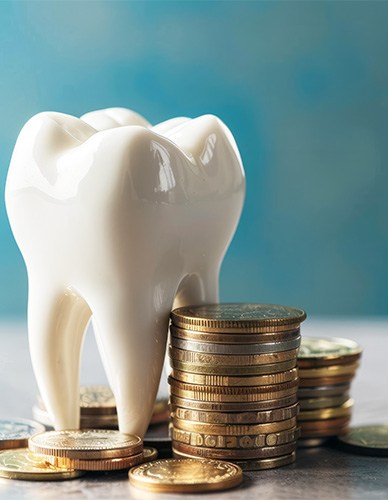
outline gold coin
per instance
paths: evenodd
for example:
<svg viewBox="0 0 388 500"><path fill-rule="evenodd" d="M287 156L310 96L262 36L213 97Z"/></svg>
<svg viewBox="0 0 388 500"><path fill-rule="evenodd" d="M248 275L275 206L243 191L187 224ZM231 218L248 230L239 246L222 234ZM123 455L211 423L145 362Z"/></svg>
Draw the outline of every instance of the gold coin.
<svg viewBox="0 0 388 500"><path fill-rule="evenodd" d="M196 391L208 394L217 394L221 395L230 394L237 395L263 393L270 393L290 389L298 386L298 378L295 378L287 382L268 385L252 386L229 386L209 385L191 384L177 380L170 376L169 375L168 380L169 385L175 389L178 389L190 391Z"/></svg>
<svg viewBox="0 0 388 500"><path fill-rule="evenodd" d="M144 454L142 452L138 454L125 457L114 458L96 459L81 459L53 456L45 456L47 462L56 467L68 469L69 468L84 471L108 471L129 469L129 468L144 462Z"/></svg>
<svg viewBox="0 0 388 500"><path fill-rule="evenodd" d="M324 386L348 384L353 380L354 376L353 373L349 375L335 376L331 376L315 378L308 378L300 377L299 384L300 387L309 387L316 388L314 387Z"/></svg>
<svg viewBox="0 0 388 500"><path fill-rule="evenodd" d="M161 423L169 421L170 415L168 400L169 399L162 398L164 399L157 399L154 405L153 415L152 415L150 424L152 425Z"/></svg>
<svg viewBox="0 0 388 500"><path fill-rule="evenodd" d="M170 403L174 406L178 406L187 409L221 412L241 412L242 408L245 412L252 411L264 411L281 408L295 404L298 399L296 393L286 396L280 396L271 400L258 401L252 402L244 402L242 407L241 402L221 402L201 401L180 397L173 394L170 397Z"/></svg>
<svg viewBox="0 0 388 500"><path fill-rule="evenodd" d="M298 448L310 448L322 446L328 443L329 442L329 438L325 438L325 437L321 438L317 437L319 438L300 438L297 443Z"/></svg>
<svg viewBox="0 0 388 500"><path fill-rule="evenodd" d="M300 335L300 328L278 332L262 333L257 334L249 333L248 334L243 330L236 334L224 332L218 334L200 331L193 331L177 327L171 324L170 327L171 337L178 338L185 340L191 340L201 342L209 342L215 344L252 344L264 342L281 342L294 339Z"/></svg>
<svg viewBox="0 0 388 500"><path fill-rule="evenodd" d="M289 419L295 417L298 413L299 405L296 403L287 407L264 411L251 411L234 413L228 412L202 411L201 410L187 409L172 404L171 418L177 418L185 420L189 420L198 422L214 424L247 424L270 423Z"/></svg>
<svg viewBox="0 0 388 500"><path fill-rule="evenodd" d="M296 447L296 441L288 444L276 446L251 449L229 449L213 448L197 447L188 445L175 441L173 448L173 453L180 456L203 458L211 458L223 460L237 460L256 459L276 457L289 454L295 451Z"/></svg>
<svg viewBox="0 0 388 500"><path fill-rule="evenodd" d="M0 453L0 477L12 479L43 481L73 479L82 476L82 472L76 470L59 468L52 466L47 462L45 457L31 453L27 448L19 448L2 451Z"/></svg>
<svg viewBox="0 0 388 500"><path fill-rule="evenodd" d="M163 459L141 465L130 470L129 475L130 483L138 488L145 489L157 492L188 493L192 492L194 493L208 491L221 490L231 488L241 483L243 478L242 471L239 467L234 464L226 462L213 460L169 459Z"/></svg>
<svg viewBox="0 0 388 500"><path fill-rule="evenodd" d="M302 425L301 428L301 438L304 439L310 439L308 440L317 439L337 437L345 434L348 430L348 423L346 425L335 427L325 429L309 430L304 430Z"/></svg>
<svg viewBox="0 0 388 500"><path fill-rule="evenodd" d="M286 306L270 304L251 304L227 303L225 304L214 304L198 306L188 306L173 310L171 314L172 323L181 328L192 330L198 330L208 332L224 332L237 333L241 331L254 333L264 331L268 332L294 328L306 319L306 313L302 309Z"/></svg>
<svg viewBox="0 0 388 500"><path fill-rule="evenodd" d="M308 411L312 410L325 409L339 407L346 402L349 398L349 393L344 394L339 396L316 398L304 399L300 398L299 401L300 407L302 411Z"/></svg>
<svg viewBox="0 0 388 500"><path fill-rule="evenodd" d="M175 417L172 421L174 427L183 430L208 434L229 436L230 435L241 435L268 434L290 429L296 426L296 416L290 419L278 422L273 422L264 424L230 425L200 423L187 420L181 420Z"/></svg>
<svg viewBox="0 0 388 500"><path fill-rule="evenodd" d="M324 420L304 421L301 424L301 428L303 433L307 432L319 431L323 431L340 428L346 426L350 421L350 417L346 416L347 417L341 417Z"/></svg>
<svg viewBox="0 0 388 500"><path fill-rule="evenodd" d="M279 390L271 392L244 393L220 394L207 392L203 392L199 390L193 390L193 391L181 389L171 384L170 388L171 394L179 397L184 398L207 402L237 402L244 403L264 401L291 396L297 393L298 385L284 390Z"/></svg>
<svg viewBox="0 0 388 500"><path fill-rule="evenodd" d="M293 369L273 374L267 375L251 376L237 377L225 375L209 375L190 373L173 369L171 373L172 378L179 381L191 384L196 384L212 386L226 386L230 387L251 386L264 386L268 385L281 384L285 382L293 381L298 378L298 372L297 368L293 368Z"/></svg>
<svg viewBox="0 0 388 500"><path fill-rule="evenodd" d="M330 419L342 417L350 417L352 409L354 402L352 399L348 399L345 403L340 406L331 408L324 408L320 409L312 410L301 411L298 417L298 421L304 421L317 420Z"/></svg>
<svg viewBox="0 0 388 500"><path fill-rule="evenodd" d="M112 430L104 430L90 429L88 430L74 430L52 431L42 433L34 436L29 439L29 449L35 453L46 455L76 459L93 459L120 458L141 453L143 449L142 441L140 437L128 434L123 434L118 431Z"/></svg>
<svg viewBox="0 0 388 500"><path fill-rule="evenodd" d="M27 446L29 438L35 434L44 432L45 428L40 423L25 419L21 419L0 419L0 449L21 448Z"/></svg>
<svg viewBox="0 0 388 500"><path fill-rule="evenodd" d="M295 427L283 431L266 434L240 435L226 435L209 434L187 431L172 427L172 431L173 447L175 441L181 442L193 446L197 446L211 448L215 448L250 449L281 445L296 441L300 433L299 428Z"/></svg>
<svg viewBox="0 0 388 500"><path fill-rule="evenodd" d="M267 470L284 466L294 463L296 459L296 455L295 451L290 454L283 456L258 460L236 461L235 463L239 465L243 471Z"/></svg>
<svg viewBox="0 0 388 500"><path fill-rule="evenodd" d="M369 425L367 426L362 426L351 428L344 435L339 438L341 443L353 451L374 456L388 456L388 425Z"/></svg>
<svg viewBox="0 0 388 500"><path fill-rule="evenodd" d="M169 354L170 358L187 363L221 366L227 365L236 366L271 364L295 359L297 355L297 349L293 349L286 351L261 354L245 355L210 354L180 349L170 346L169 349Z"/></svg>
<svg viewBox="0 0 388 500"><path fill-rule="evenodd" d="M350 383L346 384L334 385L299 388L298 395L300 399L310 399L308 398L316 399L341 396L344 394L349 392L350 388Z"/></svg>
<svg viewBox="0 0 388 500"><path fill-rule="evenodd" d="M353 362L360 358L363 349L355 342L349 339L337 338L331 338L307 337L303 336L298 356L298 360L301 366L321 366Z"/></svg>
<svg viewBox="0 0 388 500"><path fill-rule="evenodd" d="M145 447L143 451L143 456L144 454L143 460L144 462L148 462L156 460L158 456L158 452L156 448L150 447Z"/></svg>
<svg viewBox="0 0 388 500"><path fill-rule="evenodd" d="M222 365L216 366L204 364L196 364L183 362L170 357L170 364L172 368L185 372L211 375L240 376L250 376L272 374L282 372L296 367L296 358L293 358L287 361L260 365L238 366Z"/></svg>
<svg viewBox="0 0 388 500"><path fill-rule="evenodd" d="M359 363L352 364L348 364L328 366L319 368L307 369L299 369L299 374L300 378L313 378L337 376L350 375L354 375L359 366Z"/></svg>
<svg viewBox="0 0 388 500"><path fill-rule="evenodd" d="M118 420L117 415L106 415L80 415L80 429L118 429ZM37 405L33 405L32 410L33 418L38 422L42 424L47 427L53 427L53 423L47 411L41 408Z"/></svg>

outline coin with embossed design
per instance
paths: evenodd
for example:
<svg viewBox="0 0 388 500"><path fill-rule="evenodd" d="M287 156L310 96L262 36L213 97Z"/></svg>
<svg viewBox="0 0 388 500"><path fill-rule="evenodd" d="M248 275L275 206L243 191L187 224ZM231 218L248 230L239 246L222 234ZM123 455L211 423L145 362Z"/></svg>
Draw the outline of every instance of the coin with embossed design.
<svg viewBox="0 0 388 500"><path fill-rule="evenodd" d="M372 425L355 427L348 430L348 432L338 438L341 443L347 447L350 451L375 456L388 456L388 424L383 425Z"/></svg>
<svg viewBox="0 0 388 500"><path fill-rule="evenodd" d="M179 459L161 459L135 467L129 471L129 478L132 485L139 488L159 492L198 492L219 490L226 489L236 486L242 482L243 477L241 468L234 464L222 461L215 460Z"/></svg>
<svg viewBox="0 0 388 500"><path fill-rule="evenodd" d="M51 456L72 458L77 459L90 459L119 458L137 454L143 451L143 444L141 438L135 435L123 434L118 431L112 430L106 430L90 429L88 430L73 430L51 431L38 434L29 439L29 448L32 452Z"/></svg>
<svg viewBox="0 0 388 500"><path fill-rule="evenodd" d="M59 467L55 467L49 464L43 456L32 453L26 448L19 448L2 451L0 453L0 477L12 479L41 481L58 480L73 479L83 475L83 472L71 469L66 469Z"/></svg>
<svg viewBox="0 0 388 500"><path fill-rule="evenodd" d="M35 434L43 432L46 429L40 423L29 420L16 418L17 419L0 419L0 449L21 448L27 446L29 438Z"/></svg>
<svg viewBox="0 0 388 500"><path fill-rule="evenodd" d="M298 355L298 363L301 368L311 368L315 367L353 363L359 359L363 349L355 342L351 340L342 338L331 338L309 337L303 336Z"/></svg>

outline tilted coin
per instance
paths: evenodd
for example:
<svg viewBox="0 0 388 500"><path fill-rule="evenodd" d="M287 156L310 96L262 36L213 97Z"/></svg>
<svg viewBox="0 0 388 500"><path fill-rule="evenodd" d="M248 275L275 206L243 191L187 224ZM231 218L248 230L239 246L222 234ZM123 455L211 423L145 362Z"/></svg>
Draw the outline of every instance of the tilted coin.
<svg viewBox="0 0 388 500"><path fill-rule="evenodd" d="M227 489L236 486L241 483L243 478L242 471L239 467L234 464L222 461L207 460L173 459L163 459L144 464L134 468L129 471L129 479L131 484L139 488L146 489L157 492L197 492Z"/></svg>
<svg viewBox="0 0 388 500"><path fill-rule="evenodd" d="M144 462L144 455L142 451L141 453L125 457L97 459L89 459L73 458L53 456L46 456L47 461L53 466L67 469L69 468L84 471L105 471L124 470Z"/></svg>
<svg viewBox="0 0 388 500"><path fill-rule="evenodd" d="M32 452L50 456L63 457L78 459L92 459L119 458L141 453L143 449L142 441L140 437L128 434L123 434L118 431L112 430L91 429L87 430L74 430L50 431L37 434L29 439L29 448Z"/></svg>
<svg viewBox="0 0 388 500"><path fill-rule="evenodd" d="M225 460L238 460L255 459L276 457L286 455L292 453L296 448L296 441L288 444L276 446L251 449L232 449L210 448L192 446L175 441L173 445L173 453L180 456L204 458L211 458Z"/></svg>
<svg viewBox="0 0 388 500"><path fill-rule="evenodd" d="M352 399L348 399L345 403L340 406L335 407L301 411L297 419L301 422L315 420L331 419L335 418L344 417L350 416L354 402Z"/></svg>
<svg viewBox="0 0 388 500"><path fill-rule="evenodd" d="M172 421L174 427L192 432L221 435L241 435L264 434L273 433L293 428L296 426L296 419L295 417L282 421L263 424L241 424L231 425L213 424L201 423L174 418Z"/></svg>
<svg viewBox="0 0 388 500"><path fill-rule="evenodd" d="M299 383L300 387L310 387L315 388L313 387L323 386L349 384L353 379L355 375L351 374L350 375L334 376L330 376L315 378L308 378L300 377Z"/></svg>
<svg viewBox="0 0 388 500"><path fill-rule="evenodd" d="M246 332L275 331L286 328L297 326L306 319L306 314L302 309L286 306L270 304L250 304L226 303L224 304L214 304L198 306L188 306L173 310L171 316L173 324L181 328L186 328L192 330L199 330L209 332L228 332L232 333L243 330Z"/></svg>
<svg viewBox="0 0 388 500"><path fill-rule="evenodd" d="M235 463L240 466L243 471L267 470L284 466L294 463L296 459L296 453L292 452L291 454L283 456L273 458L261 459L257 460L237 461Z"/></svg>
<svg viewBox="0 0 388 500"><path fill-rule="evenodd" d="M349 393L344 394L339 396L328 397L314 398L305 399L301 398L299 400L300 407L302 411L308 410L306 411L321 409L327 409L337 407L339 407L346 402L349 398Z"/></svg>
<svg viewBox="0 0 388 500"><path fill-rule="evenodd" d="M260 354L244 355L234 355L212 354L184 350L169 346L169 356L174 360L182 361L187 363L200 364L208 364L217 366L222 365L228 365L237 366L271 364L295 359L297 354L297 349L293 349L280 352L273 352Z"/></svg>
<svg viewBox="0 0 388 500"><path fill-rule="evenodd" d="M258 386L267 386L292 381L298 379L298 372L297 368L293 368L293 369L278 373L266 375L246 376L241 377L224 375L208 375L184 372L176 369L172 369L171 376L172 378L179 381L191 384L237 387Z"/></svg>
<svg viewBox="0 0 388 500"><path fill-rule="evenodd" d="M346 448L354 452L375 456L388 456L388 425L369 425L350 428L346 433L338 438L342 444L346 446Z"/></svg>
<svg viewBox="0 0 388 500"><path fill-rule="evenodd" d="M326 377L348 375L354 375L357 370L359 366L359 363L354 363L352 364L348 364L328 366L319 368L305 369L299 369L299 374L301 378L313 378Z"/></svg>
<svg viewBox="0 0 388 500"><path fill-rule="evenodd" d="M29 438L35 434L44 432L45 428L40 423L25 419L0 419L0 449L19 448L27 446Z"/></svg>
<svg viewBox="0 0 388 500"><path fill-rule="evenodd" d="M217 344L200 342L189 340L185 340L172 337L169 343L172 347L190 351L212 354L235 355L257 355L267 353L281 352L299 348L300 342L300 336L293 339L281 342L276 342L253 344Z"/></svg>
<svg viewBox="0 0 388 500"><path fill-rule="evenodd" d="M184 362L170 357L170 366L175 369L186 372L198 374L216 375L235 376L252 376L279 373L296 367L296 357L286 361L260 365L239 366L223 365L196 364Z"/></svg>
<svg viewBox="0 0 388 500"><path fill-rule="evenodd" d="M47 462L45 457L32 453L26 448L19 448L15 449L11 449L0 452L0 477L12 479L41 481L60 480L73 479L82 476L84 472L70 469L65 469L58 467L54 467Z"/></svg>
<svg viewBox="0 0 388 500"><path fill-rule="evenodd" d="M298 413L299 405L296 403L287 407L264 411L229 412L204 411L184 408L174 405L172 405L171 414L172 418L177 418L185 420L189 420L198 422L216 424L247 424L270 423L284 420L295 417Z"/></svg>
<svg viewBox="0 0 388 500"><path fill-rule="evenodd" d="M362 348L355 342L349 339L337 338L331 338L307 337L303 336L298 356L298 360L301 366L321 366L333 364L341 364L344 362L354 362L361 356Z"/></svg>
<svg viewBox="0 0 388 500"><path fill-rule="evenodd" d="M226 332L219 333L187 330L177 327L171 324L170 327L171 336L177 338L202 342L209 342L215 344L252 344L264 342L280 342L294 339L300 335L300 328L277 332L247 333L243 330L239 331L239 333L234 334Z"/></svg>
<svg viewBox="0 0 388 500"><path fill-rule="evenodd" d="M240 435L228 435L206 434L197 432L185 431L172 426L172 431L173 447L175 440L193 446L197 446L210 448L239 449L250 449L281 445L296 441L300 433L299 428L295 427L283 431L266 434Z"/></svg>
<svg viewBox="0 0 388 500"><path fill-rule="evenodd" d="M177 396L171 393L170 402L173 405L179 406L183 408L189 409L220 412L241 412L242 408L241 402L222 402L200 401ZM296 393L286 396L280 396L271 400L267 400L250 402L244 402L243 407L244 411L264 411L281 408L295 404L298 399Z"/></svg>
<svg viewBox="0 0 388 500"><path fill-rule="evenodd" d="M317 398L339 396L349 392L350 388L350 383L345 384L333 385L324 386L306 387L300 387L298 390L298 395L301 399L308 398Z"/></svg>

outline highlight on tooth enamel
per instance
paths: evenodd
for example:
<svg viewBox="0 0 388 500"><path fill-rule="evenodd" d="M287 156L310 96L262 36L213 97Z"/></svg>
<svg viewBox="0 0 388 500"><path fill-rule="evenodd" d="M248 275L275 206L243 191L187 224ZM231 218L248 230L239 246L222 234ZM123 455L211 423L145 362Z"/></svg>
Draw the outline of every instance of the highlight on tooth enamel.
<svg viewBox="0 0 388 500"><path fill-rule="evenodd" d="M14 236L24 258L28 274L28 324L31 358L40 393L56 430L79 428L79 375L80 356L86 325L92 320L99 349L111 388L115 396L120 430L125 433L144 435L151 417L164 359L170 310L174 307L218 302L218 282L220 266L239 221L245 194L245 178L240 156L232 134L223 122L214 116L208 115L193 119L177 118L152 126L136 112L119 108L90 112L81 119L66 114L51 112L40 113L29 120L20 133L15 146L6 183L6 206Z"/></svg>

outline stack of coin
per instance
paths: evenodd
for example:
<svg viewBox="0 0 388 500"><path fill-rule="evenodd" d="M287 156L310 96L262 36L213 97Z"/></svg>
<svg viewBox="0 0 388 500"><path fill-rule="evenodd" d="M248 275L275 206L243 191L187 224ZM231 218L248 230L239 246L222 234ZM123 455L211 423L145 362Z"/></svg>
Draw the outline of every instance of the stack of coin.
<svg viewBox="0 0 388 500"><path fill-rule="evenodd" d="M339 338L313 338L303 337L298 357L300 384L298 395L300 406L298 421L301 428L301 435L300 446L318 446L325 443L329 438L343 434L347 430L351 417L353 401L350 397L350 386L359 364L362 350L360 346L351 340Z"/></svg>
<svg viewBox="0 0 388 500"><path fill-rule="evenodd" d="M100 385L93 385L89 386L81 386L80 391L80 427L84 429L118 429L118 422L116 404L114 396L111 390L108 386ZM169 418L169 411L167 399L159 399L155 402L153 414L151 420L151 425L168 422ZM50 417L40 396L38 394L37 404L33 406L32 411L34 419L47 427L53 427Z"/></svg>
<svg viewBox="0 0 388 500"><path fill-rule="evenodd" d="M169 353L172 370L169 378L172 421L171 428L173 452L176 457L205 458L231 460L246 470L268 469L291 463L295 460L295 451L298 429L296 424L298 376L296 365L297 351L300 344L300 323L307 317L303 310L284 306L257 304L218 304L180 308L172 311L171 338Z"/></svg>
<svg viewBox="0 0 388 500"><path fill-rule="evenodd" d="M144 462L143 443L140 437L128 434L123 434L118 431L110 430L96 429L92 430L76 430L50 431L36 434L30 438L28 444L30 453L44 455L46 461L53 466L71 470L90 471L109 471L126 469Z"/></svg>

